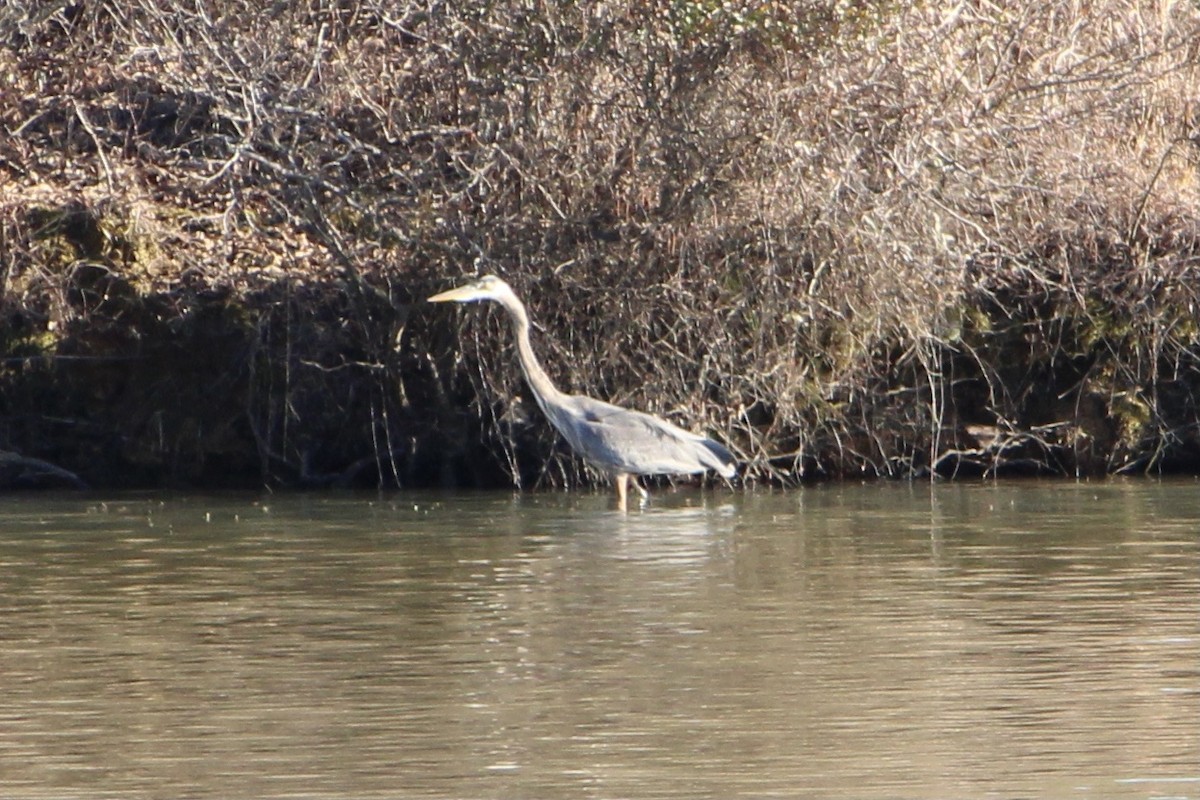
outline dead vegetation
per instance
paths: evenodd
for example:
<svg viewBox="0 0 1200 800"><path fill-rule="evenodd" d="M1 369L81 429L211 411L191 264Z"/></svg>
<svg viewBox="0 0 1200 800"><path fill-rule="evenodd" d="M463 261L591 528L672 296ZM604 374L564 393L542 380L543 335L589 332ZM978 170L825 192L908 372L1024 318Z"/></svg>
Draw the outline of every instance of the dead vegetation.
<svg viewBox="0 0 1200 800"><path fill-rule="evenodd" d="M417 301L469 272L500 271L530 303L548 370L565 387L654 411L728 441L745 459L748 479L787 482L822 476L1197 469L1200 464L1198 274L1200 19L1194 5L1113 0L1101 4L855 3L479 4L214 1L178 4L9 0L0 7L0 232L5 358L0 378L0 446L61 463L88 478L123 475L129 482L364 482L573 484L583 477L523 396L503 320L485 313L431 311Z"/></svg>

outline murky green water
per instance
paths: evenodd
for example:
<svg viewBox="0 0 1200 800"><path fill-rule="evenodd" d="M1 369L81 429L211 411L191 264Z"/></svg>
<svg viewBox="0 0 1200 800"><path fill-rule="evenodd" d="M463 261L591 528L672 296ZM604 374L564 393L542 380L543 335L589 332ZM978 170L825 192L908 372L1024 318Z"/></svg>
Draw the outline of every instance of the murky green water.
<svg viewBox="0 0 1200 800"><path fill-rule="evenodd" d="M641 511L617 514L606 495L431 495L268 497L0 498L0 796L7 798L733 798L1200 797L1200 483L1124 483L826 487L785 494L665 494Z"/></svg>

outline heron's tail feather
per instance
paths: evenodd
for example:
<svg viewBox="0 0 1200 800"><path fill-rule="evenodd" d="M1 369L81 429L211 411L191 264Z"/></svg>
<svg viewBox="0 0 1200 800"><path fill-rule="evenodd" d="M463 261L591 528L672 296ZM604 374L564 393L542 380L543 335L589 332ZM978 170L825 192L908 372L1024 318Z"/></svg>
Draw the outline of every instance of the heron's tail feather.
<svg viewBox="0 0 1200 800"><path fill-rule="evenodd" d="M736 459L728 449L716 441L707 438L702 441L703 445L712 456L712 460L708 465L724 477L731 480L736 474Z"/></svg>

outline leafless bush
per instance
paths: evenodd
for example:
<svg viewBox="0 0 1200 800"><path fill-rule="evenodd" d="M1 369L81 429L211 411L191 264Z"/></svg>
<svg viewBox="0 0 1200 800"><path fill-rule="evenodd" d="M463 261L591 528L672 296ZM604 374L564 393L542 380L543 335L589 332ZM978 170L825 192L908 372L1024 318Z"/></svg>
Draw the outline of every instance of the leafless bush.
<svg viewBox="0 0 1200 800"><path fill-rule="evenodd" d="M5 302L45 305L46 325L81 308L45 302L79 260L101 261L140 292L178 294L203 285L274 298L271 287L327 287L347 299L339 324L357 331L340 358L315 341L307 356L262 350L290 382L248 414L261 452L301 459L279 411L306 384L318 398L329 369L357 374L368 385L371 447L381 463L398 449L379 438L431 419L457 452L482 434L508 471L529 481L576 482L576 465L517 400L523 392L499 318L467 313L453 336L442 317L408 304L466 272L501 271L530 302L549 369L563 385L654 411L725 437L748 460L747 476L792 481L804 474L907 474L1013 461L1053 470L1149 467L1196 443L1196 378L1198 13L1187 5L1113 0L1092 9L1072 4L611 4L310 2L300 3L9 3L0 11L0 78L9 88L0 104L3 235L34 255L6 255ZM45 219L70 206L94 216L103 241L91 249L46 235ZM459 420L427 406L444 403L474 409ZM384 294L402 310L396 320L379 309Z"/></svg>

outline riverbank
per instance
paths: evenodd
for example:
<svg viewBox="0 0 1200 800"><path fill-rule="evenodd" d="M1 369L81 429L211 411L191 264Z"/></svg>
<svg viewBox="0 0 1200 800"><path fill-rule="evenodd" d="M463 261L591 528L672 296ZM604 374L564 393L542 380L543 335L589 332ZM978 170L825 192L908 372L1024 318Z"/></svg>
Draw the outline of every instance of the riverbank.
<svg viewBox="0 0 1200 800"><path fill-rule="evenodd" d="M429 308L421 299L477 271L502 273L530 305L545 366L562 387L651 411L726 441L744 461L744 480L783 483L846 477L1035 473L1200 472L1200 158L1196 112L1198 12L1175 5L1109 1L1082 17L1066 5L1013 9L865 4L836 11L678 3L659 13L632 5L545 9L512 2L476 9L410 11L400 18L373 4L259 8L224 0L203 11L64 3L4 11L0 70L0 270L0 449L44 461L98 486L564 485L590 480L545 424L519 378L505 320L482 309Z"/></svg>

